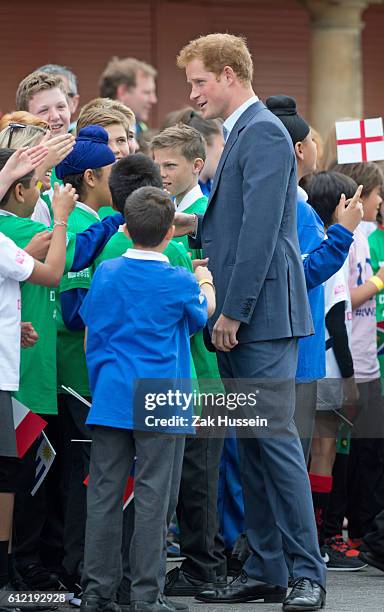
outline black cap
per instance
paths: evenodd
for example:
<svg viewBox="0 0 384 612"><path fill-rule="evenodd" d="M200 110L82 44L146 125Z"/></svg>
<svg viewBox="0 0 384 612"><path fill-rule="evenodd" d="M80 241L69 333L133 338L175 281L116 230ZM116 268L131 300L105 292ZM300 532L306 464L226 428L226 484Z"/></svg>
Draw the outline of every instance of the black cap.
<svg viewBox="0 0 384 612"><path fill-rule="evenodd" d="M308 135L310 131L310 127L306 121L297 113L296 102L294 98L282 94L282 95L271 96L267 98L266 103L267 108L281 120L290 135L294 145L298 142L303 141Z"/></svg>

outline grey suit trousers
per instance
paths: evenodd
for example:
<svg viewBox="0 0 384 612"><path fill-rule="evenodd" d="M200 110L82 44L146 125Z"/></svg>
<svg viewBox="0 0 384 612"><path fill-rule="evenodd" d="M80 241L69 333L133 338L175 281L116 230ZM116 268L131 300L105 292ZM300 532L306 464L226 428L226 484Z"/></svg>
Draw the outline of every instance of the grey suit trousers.
<svg viewBox="0 0 384 612"><path fill-rule="evenodd" d="M135 454L137 458L135 470L135 506L134 527L130 545L131 601L139 600L153 602L157 599L161 588L159 581L161 563L163 563L167 524L167 514L170 496L176 446L176 436L156 435L141 432L97 426L93 428L89 485L87 495L87 516L84 563L82 582L86 597L95 597L104 602L115 598L122 579L122 560L121 556L123 515L123 494Z"/></svg>
<svg viewBox="0 0 384 612"><path fill-rule="evenodd" d="M242 437L241 428L237 428L241 474L243 486L245 511L245 526L252 554L244 566L245 571L253 578L284 587L288 585L288 576L310 578L325 587L326 569L319 550L309 479L300 440L293 420L295 404L294 382L297 362L297 339L281 339L240 344L228 353L218 352L219 369L223 379L230 379L242 390L241 379L248 379L255 389L273 387L273 379L284 381L284 391L275 393L269 407L274 431L268 430L252 437ZM254 416L259 414L260 407L258 403L254 410ZM268 402L261 408L268 411Z"/></svg>

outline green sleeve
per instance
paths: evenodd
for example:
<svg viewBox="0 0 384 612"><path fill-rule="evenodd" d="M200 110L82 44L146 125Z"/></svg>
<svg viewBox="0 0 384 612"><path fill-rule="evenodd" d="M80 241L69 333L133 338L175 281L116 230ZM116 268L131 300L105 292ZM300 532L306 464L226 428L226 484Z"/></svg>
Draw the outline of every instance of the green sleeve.
<svg viewBox="0 0 384 612"><path fill-rule="evenodd" d="M378 241L378 232L381 230L376 230L368 237L370 252L371 266L375 275L381 265L379 265L380 255L377 247L379 246Z"/></svg>
<svg viewBox="0 0 384 612"><path fill-rule="evenodd" d="M192 272L193 272L192 260L185 248L181 243L172 240L167 247L164 252L164 253L168 258L171 265L183 267Z"/></svg>
<svg viewBox="0 0 384 612"><path fill-rule="evenodd" d="M75 234L71 232L67 232L66 258L65 264L64 273L66 273L72 268L75 252L76 238L76 234Z"/></svg>
<svg viewBox="0 0 384 612"><path fill-rule="evenodd" d="M0 229L6 236L10 238L21 248L25 248L34 236L38 233L45 231L48 229L44 224L28 219L16 217L9 217L3 218L0 224Z"/></svg>

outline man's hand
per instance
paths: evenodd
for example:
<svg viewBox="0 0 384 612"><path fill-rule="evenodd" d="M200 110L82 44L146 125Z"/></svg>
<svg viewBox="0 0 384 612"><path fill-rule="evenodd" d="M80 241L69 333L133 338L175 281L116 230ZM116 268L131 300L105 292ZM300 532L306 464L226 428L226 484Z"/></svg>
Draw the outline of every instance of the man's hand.
<svg viewBox="0 0 384 612"><path fill-rule="evenodd" d="M197 219L196 215L189 214L185 213L176 212L173 222L175 226L175 237L182 236L189 234L195 234L197 230Z"/></svg>
<svg viewBox="0 0 384 612"><path fill-rule="evenodd" d="M213 285L213 277L209 269L205 266L203 266L197 263L194 267L194 273L196 278L198 282L203 280L207 280L211 282ZM194 260L198 262L203 260Z"/></svg>
<svg viewBox="0 0 384 612"><path fill-rule="evenodd" d="M209 258L204 258L206 259L196 259L192 260L192 262L193 270L195 271L197 267L207 267L209 260Z"/></svg>
<svg viewBox="0 0 384 612"><path fill-rule="evenodd" d="M30 322L21 322L21 348L27 348L32 347L37 341L40 338Z"/></svg>
<svg viewBox="0 0 384 612"><path fill-rule="evenodd" d="M24 250L30 255L36 259L40 261L44 261L48 251L52 237L52 232L47 230L38 233L33 236L31 240L27 245Z"/></svg>
<svg viewBox="0 0 384 612"><path fill-rule="evenodd" d="M347 201L344 194L342 194L338 205L335 211L335 215L338 223L353 233L363 218L363 206L360 200L361 194L363 187L361 184L357 189L352 199Z"/></svg>
<svg viewBox="0 0 384 612"><path fill-rule="evenodd" d="M238 343L236 335L240 325L240 322L225 316L226 315L221 314L218 319L213 329L212 338L212 342L216 349L225 352L230 352Z"/></svg>

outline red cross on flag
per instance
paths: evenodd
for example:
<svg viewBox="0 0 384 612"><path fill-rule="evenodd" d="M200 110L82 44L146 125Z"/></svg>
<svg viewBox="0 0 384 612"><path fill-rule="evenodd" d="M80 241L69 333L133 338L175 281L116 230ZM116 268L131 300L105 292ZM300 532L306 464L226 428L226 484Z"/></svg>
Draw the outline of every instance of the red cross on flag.
<svg viewBox="0 0 384 612"><path fill-rule="evenodd" d="M383 122L381 117L362 120L355 120L336 122L337 159L340 164L356 163L366 161L373 161L384 160L384 141Z"/></svg>

